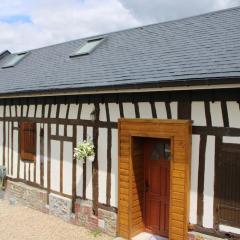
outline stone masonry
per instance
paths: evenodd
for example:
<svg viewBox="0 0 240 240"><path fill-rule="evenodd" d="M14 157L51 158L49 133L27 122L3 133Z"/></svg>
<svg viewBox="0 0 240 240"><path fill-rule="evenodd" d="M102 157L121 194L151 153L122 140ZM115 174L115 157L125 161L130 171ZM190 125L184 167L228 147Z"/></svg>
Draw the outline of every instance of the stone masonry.
<svg viewBox="0 0 240 240"><path fill-rule="evenodd" d="M72 199L66 198L57 194L49 193L49 206L47 201L48 196L47 191L34 187L32 187L24 183L19 182L15 182L8 180L7 183L7 187L5 193L5 198L9 200L13 203L19 203L27 206L41 211L45 213L49 213L65 220L74 224L80 225L85 227L91 230L98 230L108 234L112 236L116 236L117 232L117 213L98 208L98 216L95 216L93 213L92 201L87 200L83 200L77 199L75 205L75 214L72 213Z"/></svg>
<svg viewBox="0 0 240 240"><path fill-rule="evenodd" d="M116 236L117 228L117 214L113 212L107 211L99 208L98 211L98 216L93 215L93 213L92 202L87 200L82 200L78 199L75 204L75 223L79 225L84 226L92 230L98 229L103 232L107 233L107 234L112 236Z"/></svg>
<svg viewBox="0 0 240 240"><path fill-rule="evenodd" d="M29 207L39 210L43 212L48 212L47 205L47 191L33 187L32 187L20 182L15 182L8 180L7 182L7 186L5 196L5 198L12 200L14 199L15 202L23 204L28 206Z"/></svg>
<svg viewBox="0 0 240 240"><path fill-rule="evenodd" d="M49 195L49 213L56 216L61 218L67 221L68 221L71 219L72 209L72 200L68 198L63 197L52 193L50 194Z"/></svg>
<svg viewBox="0 0 240 240"><path fill-rule="evenodd" d="M43 212L52 214L65 220L78 225L83 226L91 230L99 230L112 236L117 236L117 213L98 208L98 216L95 216L93 213L92 201L86 200L77 199L75 203L75 216L72 212L72 200L68 198L63 197L53 193L49 194L49 207L47 204L47 191L34 187L29 186L23 183L7 180L7 187L5 192L4 197L10 200L14 200L16 202L41 211ZM195 232L189 232L188 237L189 240L220 240L222 239Z"/></svg>
<svg viewBox="0 0 240 240"><path fill-rule="evenodd" d="M192 240L224 240L221 238L219 238L203 234L196 232L189 232L189 236L188 234L189 238L187 239ZM226 237L225 239L227 239Z"/></svg>

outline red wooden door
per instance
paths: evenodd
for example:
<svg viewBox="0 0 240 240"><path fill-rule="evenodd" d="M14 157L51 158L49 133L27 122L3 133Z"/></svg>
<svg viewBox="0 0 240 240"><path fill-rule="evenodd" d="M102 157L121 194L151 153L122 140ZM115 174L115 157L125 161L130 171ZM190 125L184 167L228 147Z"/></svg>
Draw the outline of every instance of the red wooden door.
<svg viewBox="0 0 240 240"><path fill-rule="evenodd" d="M146 231L165 237L168 237L169 213L170 184L170 140L153 139L151 140L146 140L144 147L145 176L145 223Z"/></svg>

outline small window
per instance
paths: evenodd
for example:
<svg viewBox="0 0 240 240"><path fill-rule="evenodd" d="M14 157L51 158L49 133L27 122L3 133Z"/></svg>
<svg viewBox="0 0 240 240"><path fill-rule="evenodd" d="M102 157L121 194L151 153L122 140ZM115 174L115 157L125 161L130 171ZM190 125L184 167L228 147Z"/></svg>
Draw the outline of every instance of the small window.
<svg viewBox="0 0 240 240"><path fill-rule="evenodd" d="M155 144L151 153L151 160L162 160L162 159L166 160L170 160L171 157L170 142L169 140L164 140L166 141L161 140L163 141L159 141Z"/></svg>
<svg viewBox="0 0 240 240"><path fill-rule="evenodd" d="M28 55L28 52L22 52L24 53L14 54L10 55L7 62L1 67L3 68L8 68L13 67L17 64L25 57Z"/></svg>
<svg viewBox="0 0 240 240"><path fill-rule="evenodd" d="M99 39L95 39L89 40L83 44L77 52L70 56L71 57L79 56L84 55L90 54L94 49L96 49L97 46L104 41L104 38L97 38Z"/></svg>
<svg viewBox="0 0 240 240"><path fill-rule="evenodd" d="M23 122L22 124L21 122L20 132L20 136L21 140L20 144L21 150L21 159L24 160L33 161L35 160L36 150L36 123L27 122Z"/></svg>

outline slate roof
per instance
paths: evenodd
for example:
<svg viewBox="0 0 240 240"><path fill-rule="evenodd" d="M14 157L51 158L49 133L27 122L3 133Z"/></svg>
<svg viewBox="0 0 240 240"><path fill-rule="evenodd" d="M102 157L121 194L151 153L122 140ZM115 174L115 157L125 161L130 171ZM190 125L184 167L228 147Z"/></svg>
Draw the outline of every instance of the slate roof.
<svg viewBox="0 0 240 240"><path fill-rule="evenodd" d="M182 85L201 84L205 81L209 84L225 79L225 83L236 82L240 84L240 7L214 12L193 17L126 30L101 35L107 39L89 55L72 58L68 57L78 50L81 44L92 37L68 42L33 50L29 55L13 68L1 69L9 56L0 59L0 94L31 92L54 91L66 89L91 89L112 88L117 89L124 86L137 87L141 85L156 84Z"/></svg>

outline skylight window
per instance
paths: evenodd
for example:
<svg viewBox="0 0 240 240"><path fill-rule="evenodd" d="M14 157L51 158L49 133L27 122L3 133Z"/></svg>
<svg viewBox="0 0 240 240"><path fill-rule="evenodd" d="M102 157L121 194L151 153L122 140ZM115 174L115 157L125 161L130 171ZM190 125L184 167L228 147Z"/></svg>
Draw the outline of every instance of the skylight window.
<svg viewBox="0 0 240 240"><path fill-rule="evenodd" d="M28 55L28 52L24 52L22 53L14 54L10 55L7 61L2 67L3 68L8 68L13 67L17 64L25 57Z"/></svg>
<svg viewBox="0 0 240 240"><path fill-rule="evenodd" d="M104 41L104 38L99 38L97 39L93 39L89 40L83 44L77 52L70 56L71 57L79 56L84 55L90 54L90 53L96 49L98 45Z"/></svg>

